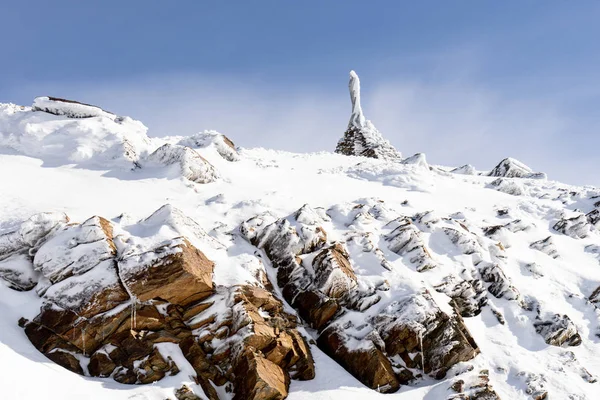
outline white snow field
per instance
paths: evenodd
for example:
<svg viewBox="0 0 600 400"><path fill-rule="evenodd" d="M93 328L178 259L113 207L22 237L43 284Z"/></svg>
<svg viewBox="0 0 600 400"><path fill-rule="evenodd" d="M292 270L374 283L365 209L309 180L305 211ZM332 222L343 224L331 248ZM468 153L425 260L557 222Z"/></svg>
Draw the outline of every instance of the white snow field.
<svg viewBox="0 0 600 400"><path fill-rule="evenodd" d="M449 304L453 284L483 276L484 292L471 295L485 299L474 314L463 318L481 352L474 359L454 365L442 380L421 376L394 393L383 394L367 388L312 343L311 350L317 367L314 380L291 382L289 399L394 399L449 399L457 395L449 386L460 379L470 383L486 369L491 385L501 399L531 399L546 393L549 399L600 399L600 312L589 298L600 285L600 223L593 212L600 207L600 189L558 183L535 174L532 178L491 176L473 169L428 165L423 154L406 163L394 158L377 159L329 153L298 154L260 148L231 150L218 133L208 132L191 137L149 138L142 123L94 108L89 116L79 105L71 115L62 107L57 115L11 104L0 104L0 234L11 232L19 223L40 212L66 213L72 221L82 222L95 215L109 219L125 231L144 230L144 223L137 224L167 203L194 221L218 243L205 252L216 263L214 280L217 286L251 282L259 250L244 239L239 227L247 220L268 211L274 218L288 217L306 204L321 214L329 240L343 242L351 256L355 273L364 282L386 281L385 304L400 296L427 290L444 313L455 312ZM123 385L111 379L76 375L49 360L31 344L17 320L36 317L42 301L35 290L15 291L0 278L0 399L114 399L155 400L174 399L174 391L186 383L202 398L202 389L192 381L195 373L176 346L162 345L161 352L171 354L181 372L149 385ZM430 268L421 268L411 255L392 251L388 236L404 217L409 219L428 254ZM555 314L568 317L563 327L571 337L578 332L580 343L546 343L553 325L539 323L553 320ZM330 137L332 151L342 132L322 132ZM345 318L359 324L363 315L356 311ZM317 331L306 328L300 332L316 340ZM267 274L275 284L273 268L266 262ZM47 99L38 102L53 111ZM233 394L219 391L223 399ZM525 165L517 167L532 173ZM235 132L228 133L235 142Z"/></svg>

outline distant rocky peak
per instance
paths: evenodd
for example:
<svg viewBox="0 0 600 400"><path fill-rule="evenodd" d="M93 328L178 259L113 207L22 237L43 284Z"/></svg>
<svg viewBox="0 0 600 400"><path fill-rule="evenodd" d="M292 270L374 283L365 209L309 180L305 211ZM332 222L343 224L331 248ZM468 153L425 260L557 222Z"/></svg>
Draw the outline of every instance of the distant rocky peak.
<svg viewBox="0 0 600 400"><path fill-rule="evenodd" d="M502 160L488 175L489 176L497 177L518 178L543 179L546 179L546 174L544 173L533 172L533 170L526 165L519 161L513 158L508 157Z"/></svg>
<svg viewBox="0 0 600 400"><path fill-rule="evenodd" d="M383 138L381 134L370 121L365 118L360 102L360 81L357 74L351 70L350 75L349 88L352 105L352 111L348 127L344 135L337 144L335 152L346 155L359 156L382 159L397 160L401 159L401 154L392 146L390 142Z"/></svg>

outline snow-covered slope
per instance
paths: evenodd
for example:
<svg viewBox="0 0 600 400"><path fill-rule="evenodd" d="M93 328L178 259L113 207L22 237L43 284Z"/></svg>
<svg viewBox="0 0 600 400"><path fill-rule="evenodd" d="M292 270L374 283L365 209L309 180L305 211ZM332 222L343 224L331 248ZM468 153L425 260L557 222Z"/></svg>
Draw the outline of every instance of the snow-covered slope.
<svg viewBox="0 0 600 400"><path fill-rule="evenodd" d="M175 399L175 392L185 384L202 399L206 394L195 370L175 344L163 342L156 347L165 360L170 357L180 370L149 385L128 385L105 378L78 375L58 365L38 351L19 324L21 318L34 322L43 304L54 303L67 308L88 307L71 301L94 285L105 287L124 282L121 303L135 311L135 275L158 254L170 254L183 236L214 263L214 304L197 315L226 315L230 289L243 284L268 290L296 320L297 330L307 339L315 366L313 380L291 380L288 399L449 399L466 398L539 399L597 399L600 388L600 313L597 289L600 283L600 188L572 186L543 179L520 178L501 173L477 174L473 167L457 169L427 164L423 154L407 160L358 157L332 153L297 154L265 149L237 149L217 134L208 132L188 138L149 139L141 122L101 115L75 119L7 104L0 105L0 291L0 398L82 399ZM229 332L226 337L213 338L204 349L216 360L220 348L234 348L241 337ZM211 181L189 179L184 168L198 158L211 166ZM387 384L369 389L369 362L376 356L386 366L376 378ZM150 155L165 144L176 150L176 161L160 164L162 157ZM75 351L84 373L89 375L88 354ZM233 398L224 385L214 385L218 398ZM298 298L299 292L324 299L324 304ZM268 321L270 313L261 308L256 314ZM362 370L354 366L355 359L364 362ZM369 357L352 356L364 350ZM454 336L439 335L440 329Z"/></svg>

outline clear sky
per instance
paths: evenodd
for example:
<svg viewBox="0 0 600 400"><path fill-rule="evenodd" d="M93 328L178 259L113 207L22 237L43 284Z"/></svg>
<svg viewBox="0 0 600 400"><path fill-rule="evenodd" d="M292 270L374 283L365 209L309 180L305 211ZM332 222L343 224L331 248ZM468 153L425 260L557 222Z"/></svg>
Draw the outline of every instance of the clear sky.
<svg viewBox="0 0 600 400"><path fill-rule="evenodd" d="M47 95L72 98L142 120L154 136L189 134L206 129L218 129L244 147L260 146L300 152L332 150L345 129L351 109L347 86L349 69L355 69L362 80L364 113L405 156L424 151L432 164L453 165L472 164L480 170L491 169L500 159L510 155L556 179L571 183L600 185L600 1L507 0L371 1L143 1L4 1L0 7L0 101L30 105L34 96Z"/></svg>

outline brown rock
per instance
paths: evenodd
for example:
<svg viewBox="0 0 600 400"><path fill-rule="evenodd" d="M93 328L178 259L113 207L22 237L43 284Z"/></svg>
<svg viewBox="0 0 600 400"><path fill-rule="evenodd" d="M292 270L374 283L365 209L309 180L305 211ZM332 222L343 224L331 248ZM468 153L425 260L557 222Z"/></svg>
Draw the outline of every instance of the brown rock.
<svg viewBox="0 0 600 400"><path fill-rule="evenodd" d="M319 347L327 354L335 360L349 372L367 386L382 393L391 393L397 391L400 385L390 362L384 354L372 342L368 349L368 339L364 339L360 349L352 349L347 346L348 337L337 327L332 326L326 329L319 337L317 341Z"/></svg>
<svg viewBox="0 0 600 400"><path fill-rule="evenodd" d="M340 307L337 301L327 297L321 293L316 291L308 290L297 294L292 304L297 310L302 319L310 323L313 328L319 329L325 326L334 316L338 311Z"/></svg>
<svg viewBox="0 0 600 400"><path fill-rule="evenodd" d="M235 393L234 400L281 400L287 397L289 385L289 378L279 366L272 362L264 358L260 357L257 353L250 351L239 358L235 370L236 379L234 383L235 387Z"/></svg>
<svg viewBox="0 0 600 400"><path fill-rule="evenodd" d="M185 306L194 302L208 297L213 291L212 279L214 263L185 239L181 242L175 241L154 250L156 256L148 265L144 265L142 257L138 255L126 259L119 267L123 267L125 283L133 294L141 301L147 301L153 299L161 299L177 305ZM167 256L161 256L164 251Z"/></svg>
<svg viewBox="0 0 600 400"><path fill-rule="evenodd" d="M349 260L349 255L340 243L336 243L335 245L323 250L317 255L313 261L313 265L316 276L316 284L325 295L334 298L340 298L348 294L349 291L357 286L357 279Z"/></svg>
<svg viewBox="0 0 600 400"><path fill-rule="evenodd" d="M304 380L312 380L315 376L315 370L314 361L308 345L304 337L296 330L290 330L289 333L294 343L294 347L295 351L298 355L298 360L291 366L291 376L293 379Z"/></svg>
<svg viewBox="0 0 600 400"><path fill-rule="evenodd" d="M189 387L185 385L175 391L175 396L177 400L202 400L202 398L201 398L195 394L193 392Z"/></svg>
<svg viewBox="0 0 600 400"><path fill-rule="evenodd" d="M53 361L57 364L73 372L83 375L83 371L80 364L79 360L72 354L68 352L64 351L60 349L56 349L46 354L46 357Z"/></svg>
<svg viewBox="0 0 600 400"><path fill-rule="evenodd" d="M94 353L90 358L90 361L88 366L88 370L91 376L100 377L106 377L110 376L116 367L116 365L110 357L104 352L99 352Z"/></svg>

